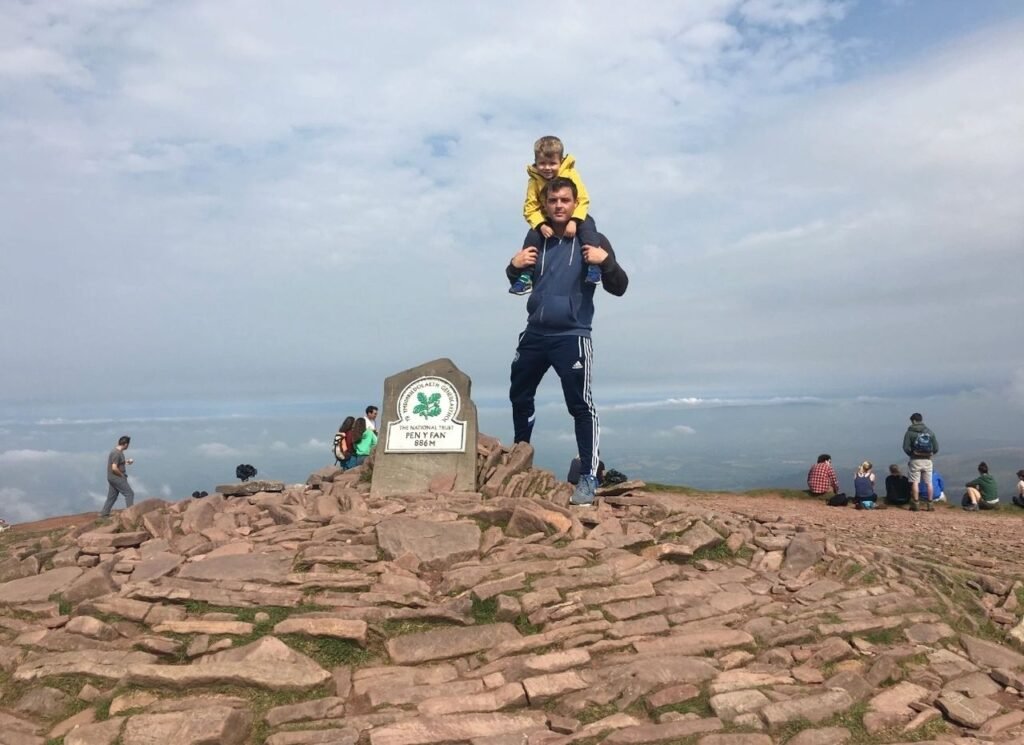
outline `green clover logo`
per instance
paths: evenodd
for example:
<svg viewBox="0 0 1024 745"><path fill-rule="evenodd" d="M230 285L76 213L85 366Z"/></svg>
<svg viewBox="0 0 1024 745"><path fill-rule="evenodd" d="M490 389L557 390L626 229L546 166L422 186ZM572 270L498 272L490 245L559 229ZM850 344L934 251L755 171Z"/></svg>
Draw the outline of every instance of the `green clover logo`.
<svg viewBox="0 0 1024 745"><path fill-rule="evenodd" d="M429 397L423 392L419 392L417 395L418 404L413 408L413 413L422 415L426 419L441 415L441 410L439 404L441 396L440 392L432 393Z"/></svg>

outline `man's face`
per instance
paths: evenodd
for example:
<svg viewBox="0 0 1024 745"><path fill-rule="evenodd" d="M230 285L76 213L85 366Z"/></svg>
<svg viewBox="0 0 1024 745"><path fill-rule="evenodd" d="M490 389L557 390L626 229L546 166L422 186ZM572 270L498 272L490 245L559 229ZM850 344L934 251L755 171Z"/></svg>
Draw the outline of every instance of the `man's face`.
<svg viewBox="0 0 1024 745"><path fill-rule="evenodd" d="M569 187L564 187L547 193L545 205L546 212L551 222L557 225L563 225L568 222L577 206L577 201Z"/></svg>
<svg viewBox="0 0 1024 745"><path fill-rule="evenodd" d="M550 180L555 177L558 173L559 168L561 164L561 158L556 155L543 155L536 159L535 168L540 175L546 180Z"/></svg>
<svg viewBox="0 0 1024 745"><path fill-rule="evenodd" d="M376 421L374 420L377 418L378 410L376 409L372 409L367 413L367 417L372 421Z"/></svg>

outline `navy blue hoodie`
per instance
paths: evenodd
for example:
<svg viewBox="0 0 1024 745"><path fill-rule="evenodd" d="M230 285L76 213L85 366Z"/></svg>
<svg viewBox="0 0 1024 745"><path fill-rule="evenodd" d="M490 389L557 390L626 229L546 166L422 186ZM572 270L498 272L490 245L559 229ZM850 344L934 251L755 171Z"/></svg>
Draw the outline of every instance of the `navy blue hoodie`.
<svg viewBox="0 0 1024 745"><path fill-rule="evenodd" d="M585 282L587 266L583 259L581 246L576 238L571 239L554 237L545 240L537 230L530 230L523 246L538 248L538 259L533 271L533 289L527 304L528 320L526 332L550 336L572 335L590 337L594 312L594 295L596 286ZM602 273L602 284L606 291L616 296L622 296L628 287L628 276L617 262L611 245L605 236L600 235L600 246L610 254L600 266ZM509 264L505 271L510 283L516 280L521 272Z"/></svg>

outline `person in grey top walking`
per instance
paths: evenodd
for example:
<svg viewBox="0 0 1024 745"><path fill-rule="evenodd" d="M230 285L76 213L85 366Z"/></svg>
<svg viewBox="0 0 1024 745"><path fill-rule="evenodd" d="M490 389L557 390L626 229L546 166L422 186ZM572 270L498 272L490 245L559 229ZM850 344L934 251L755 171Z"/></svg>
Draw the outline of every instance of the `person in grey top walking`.
<svg viewBox="0 0 1024 745"><path fill-rule="evenodd" d="M132 458L125 458L124 452L130 445L130 436L123 436L119 438L117 446L108 454L107 468L108 496L100 514L101 519L109 516L119 494L124 495L126 507L133 507L134 493L128 481L126 467L134 462Z"/></svg>

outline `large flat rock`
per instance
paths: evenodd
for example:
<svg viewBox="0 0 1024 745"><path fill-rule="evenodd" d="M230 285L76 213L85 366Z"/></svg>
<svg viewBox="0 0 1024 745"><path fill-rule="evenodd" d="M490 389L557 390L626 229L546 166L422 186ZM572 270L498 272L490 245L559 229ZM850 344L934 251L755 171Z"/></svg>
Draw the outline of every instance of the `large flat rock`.
<svg viewBox="0 0 1024 745"><path fill-rule="evenodd" d="M544 712L524 712L520 713L479 713L432 717L419 717L372 729L369 736L370 745L430 745L470 741L470 739L517 733L545 726L547 717Z"/></svg>
<svg viewBox="0 0 1024 745"><path fill-rule="evenodd" d="M998 668L1019 669L1024 667L1024 655L1017 652L1006 646L967 635L961 635L961 644L972 662L985 667Z"/></svg>
<svg viewBox="0 0 1024 745"><path fill-rule="evenodd" d="M16 681L31 681L53 676L76 675L88 675L108 680L118 680L123 677L131 666L152 663L157 659L154 655L136 651L126 652L92 649L84 649L76 651L37 656L20 664L13 674Z"/></svg>
<svg viewBox="0 0 1024 745"><path fill-rule="evenodd" d="M65 567L55 569L36 575L13 580L0 585L0 604L15 604L46 601L51 595L61 592L70 586L84 571L78 567Z"/></svg>
<svg viewBox="0 0 1024 745"><path fill-rule="evenodd" d="M127 672L127 681L138 685L165 686L183 689L205 685L232 685L251 686L277 691L306 691L325 683L332 676L310 658L293 650L275 637L264 637L249 645L206 656L189 665L165 665L143 664L130 666Z"/></svg>
<svg viewBox="0 0 1024 745"><path fill-rule="evenodd" d="M521 635L515 627L508 623L492 624L462 628L443 628L396 637L387 642L387 650L393 662L397 664L414 664L457 657L475 653L489 649L501 643L521 639Z"/></svg>
<svg viewBox="0 0 1024 745"><path fill-rule="evenodd" d="M710 628L662 637L646 641L636 641L633 646L639 654L650 654L659 653L683 655L703 654L730 647L755 644L754 638L747 632L726 628Z"/></svg>
<svg viewBox="0 0 1024 745"><path fill-rule="evenodd" d="M184 565L179 571L178 578L208 581L245 581L249 582L286 583L293 561L292 554L279 553L275 554L247 554L212 557Z"/></svg>
<svg viewBox="0 0 1024 745"><path fill-rule="evenodd" d="M457 562L478 557L481 534L480 528L474 523L466 521L438 522L399 516L383 520L376 527L378 544L389 559L395 559L406 554L412 554L426 567L436 569L443 569Z"/></svg>
<svg viewBox="0 0 1024 745"><path fill-rule="evenodd" d="M220 745L240 745L248 740L253 718L250 712L226 706L210 706L186 711L136 715L130 718L125 726L121 741L123 745L206 745L211 742Z"/></svg>

